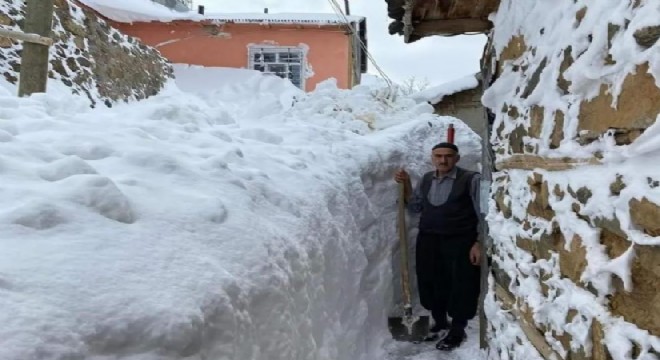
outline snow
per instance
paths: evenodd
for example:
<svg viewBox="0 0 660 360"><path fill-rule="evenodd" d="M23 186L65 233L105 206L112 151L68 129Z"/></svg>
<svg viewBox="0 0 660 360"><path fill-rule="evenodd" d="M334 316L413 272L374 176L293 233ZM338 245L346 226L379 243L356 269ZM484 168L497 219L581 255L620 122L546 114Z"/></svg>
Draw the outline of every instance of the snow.
<svg viewBox="0 0 660 360"><path fill-rule="evenodd" d="M445 96L449 96L462 91L473 89L480 85L476 75L472 74L437 86L436 86L423 90L411 96L414 99L419 102L427 102L434 105L442 101Z"/></svg>
<svg viewBox="0 0 660 360"><path fill-rule="evenodd" d="M119 22L125 22L123 23L158 21L168 22L178 20L203 20L204 16L191 11L186 13L179 12L149 0L79 0L82 4L96 11L109 19Z"/></svg>
<svg viewBox="0 0 660 360"><path fill-rule="evenodd" d="M366 18L359 16L349 16L345 18L336 14L316 13L212 13L201 15L194 11L186 12L181 12L170 9L160 4L147 0L79 0L85 5L93 9L109 19L119 22L127 23L138 22L149 22L153 21L168 22L180 20L190 20L194 21L211 20L221 22L246 23L254 23L307 24L320 25L358 23Z"/></svg>
<svg viewBox="0 0 660 360"><path fill-rule="evenodd" d="M523 36L528 49L519 59L504 62L498 78L483 96L482 102L497 114L493 129L502 129L490 139L499 162L511 156L509 142L511 131L519 126L530 127L529 113L513 118L501 109L512 105L521 110L540 105L544 110L544 120L540 139L524 137L524 144L538 148L538 155L550 157L590 158L598 155L603 165L579 167L573 170L552 172L536 169L548 186L548 203L556 215L551 221L529 215L527 207L534 195L528 184L531 171L512 170L495 174L493 189L506 188L508 195L504 200L511 209L513 217L505 218L491 199L488 221L495 244L493 262L512 279L507 289L517 298L529 305L536 326L545 330L546 338L556 352L563 356L570 350L582 349L588 353L593 346L589 330L596 320L604 327L606 347L614 360L644 359L655 360L660 349L660 338L611 313L609 299L614 290L612 282L620 280L627 292L635 288L630 269L637 246L660 246L660 238L645 234L633 223L630 213L630 200L646 198L660 205L660 189L649 184L649 179L660 179L660 168L648 165L660 162L660 118L630 145L617 146L610 132L589 145L580 145L577 141L580 105L596 96L604 85L612 97L612 105L615 109L624 79L643 63L649 63L649 71L660 88L660 47L657 43L648 49L637 46L632 34L643 27L656 24L660 14L659 1L640 1L638 7L629 2L610 0L594 2L581 0L560 2L503 0L497 14L493 15L495 49L500 55L513 36ZM565 249L579 248L586 253L586 266L577 284L562 276L559 266L559 255L555 253L548 259L536 259L517 246L517 238L537 240L552 233L557 227L566 239ZM487 300L487 314L498 336L490 339L495 349L508 349L512 355L518 351L511 346L526 337L508 328L511 322L500 315L501 309ZM611 259L600 239L604 229L584 218L617 221L630 244L628 250ZM557 82L564 52L569 46L574 61L563 75L570 84L570 94L565 94L558 89ZM556 111L564 113L563 140L556 150L549 146ZM517 93L530 82L529 75L547 61L535 89L526 98ZM583 205L569 192L587 188L592 195ZM572 335L570 347L566 347L552 337L552 333ZM609 187L618 177L626 184L619 194L613 194ZM613 36L608 52L608 24L619 25L621 30ZM585 17L578 24L575 13L588 6ZM520 225L524 219L531 223L527 231ZM518 71L516 67L529 68L528 72ZM633 355L633 347L637 347L638 355ZM604 61L609 53L612 61ZM519 358L540 358L532 355Z"/></svg>
<svg viewBox="0 0 660 360"><path fill-rule="evenodd" d="M423 344L389 342L385 347L388 353L386 360L458 360L471 359L469 360L487 359L486 351L479 349L479 335L478 322L475 317L475 320L470 321L466 329L467 341L458 348L450 352L440 352L435 348L436 342L421 343Z"/></svg>
<svg viewBox="0 0 660 360"><path fill-rule="evenodd" d="M216 13L209 13L205 18L224 22L245 23L275 23L298 24L335 24L358 23L364 20L364 17L351 15L345 18L336 14L324 13L270 13L266 14L262 13L228 13L224 14Z"/></svg>
<svg viewBox="0 0 660 360"><path fill-rule="evenodd" d="M450 121L455 124L465 166L474 167L479 155L480 138L459 120L433 115L431 106L403 98L391 102L373 87L359 86L352 90L338 90L330 80L308 95L281 79L246 70L201 68L175 65L176 79L160 94L143 101L91 109L88 100L52 85L47 93L16 99L13 88L0 79L0 194L3 199L0 224L0 360L51 359L132 360L205 359L292 359L363 360L385 358L400 349L390 338L386 325L387 316L397 311L396 266L396 186L390 176L402 165L415 175L430 168L428 149L443 138ZM436 354L428 348L405 359L427 359ZM464 353L477 354L474 335Z"/></svg>

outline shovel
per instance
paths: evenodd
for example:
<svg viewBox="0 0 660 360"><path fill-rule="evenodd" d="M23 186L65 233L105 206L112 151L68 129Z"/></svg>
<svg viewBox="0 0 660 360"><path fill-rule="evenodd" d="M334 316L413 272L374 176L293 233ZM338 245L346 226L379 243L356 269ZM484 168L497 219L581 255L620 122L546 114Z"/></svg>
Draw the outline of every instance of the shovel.
<svg viewBox="0 0 660 360"><path fill-rule="evenodd" d="M405 217L405 186L403 182L399 184L398 219L398 234L400 243L401 261L401 279L403 298L403 317L388 317L388 327L394 339L398 341L420 342L428 335L429 327L429 316L413 316L409 278L408 244Z"/></svg>

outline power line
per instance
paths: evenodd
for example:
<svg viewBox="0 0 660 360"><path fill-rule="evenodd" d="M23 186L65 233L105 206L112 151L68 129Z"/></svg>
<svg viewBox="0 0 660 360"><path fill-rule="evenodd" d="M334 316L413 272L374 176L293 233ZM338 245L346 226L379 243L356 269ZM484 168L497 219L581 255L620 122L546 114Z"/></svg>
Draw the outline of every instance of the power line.
<svg viewBox="0 0 660 360"><path fill-rule="evenodd" d="M374 58L368 50L366 45L359 36L356 36L357 39L362 50L363 50L374 67L385 81L390 89L393 90L393 82L380 66L379 66ZM351 22L342 10L337 0L328 0L334 12L344 20L354 34L358 34L357 30L356 30Z"/></svg>

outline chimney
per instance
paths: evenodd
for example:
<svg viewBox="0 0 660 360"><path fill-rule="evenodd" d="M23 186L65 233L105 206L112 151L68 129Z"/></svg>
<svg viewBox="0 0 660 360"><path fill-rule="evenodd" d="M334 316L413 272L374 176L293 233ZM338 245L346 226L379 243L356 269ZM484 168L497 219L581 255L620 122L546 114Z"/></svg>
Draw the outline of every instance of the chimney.
<svg viewBox="0 0 660 360"><path fill-rule="evenodd" d="M199 5L198 8L198 14L203 15L204 15L205 11L205 9L204 5Z"/></svg>
<svg viewBox="0 0 660 360"><path fill-rule="evenodd" d="M269 12L268 8L264 8L264 14L268 14L268 10Z"/></svg>

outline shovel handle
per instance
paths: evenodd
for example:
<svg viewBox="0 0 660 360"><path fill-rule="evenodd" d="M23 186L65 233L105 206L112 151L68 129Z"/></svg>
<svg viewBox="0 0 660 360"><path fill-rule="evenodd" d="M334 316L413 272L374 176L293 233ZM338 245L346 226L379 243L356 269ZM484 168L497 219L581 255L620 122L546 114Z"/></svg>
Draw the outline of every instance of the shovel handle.
<svg viewBox="0 0 660 360"><path fill-rule="evenodd" d="M411 302L411 297L409 279L409 271L408 248L407 234L405 212L405 183L401 182L399 185L398 218L398 234L400 243L401 263L401 279L403 294L404 308L410 308Z"/></svg>

